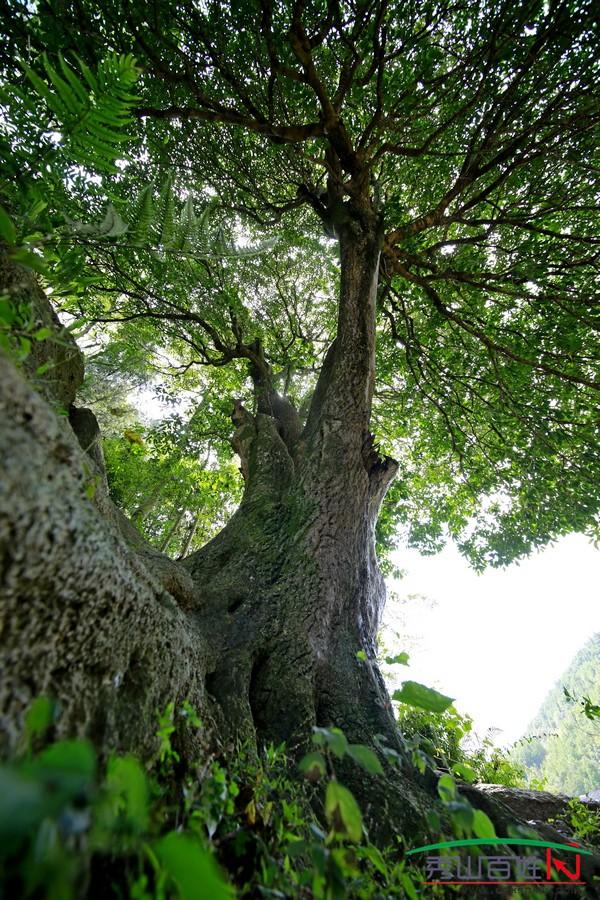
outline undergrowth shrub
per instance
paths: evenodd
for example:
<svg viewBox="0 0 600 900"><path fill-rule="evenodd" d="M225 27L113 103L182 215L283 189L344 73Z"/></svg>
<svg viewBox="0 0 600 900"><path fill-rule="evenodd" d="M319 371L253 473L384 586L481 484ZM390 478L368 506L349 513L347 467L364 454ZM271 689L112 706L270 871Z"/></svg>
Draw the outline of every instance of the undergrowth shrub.
<svg viewBox="0 0 600 900"><path fill-rule="evenodd" d="M418 752L426 754L428 764L433 767L446 769L460 778L472 783L492 783L512 787L526 787L525 768L510 758L509 752L496 746L488 733L481 740L475 737L472 730L472 718L460 714L453 705L440 713L401 705L398 714L398 724L404 739L412 741Z"/></svg>
<svg viewBox="0 0 600 900"><path fill-rule="evenodd" d="M171 704L157 714L157 753L149 765L130 755L113 755L101 766L92 745L84 740L45 741L55 716L51 701L38 697L28 714L20 751L14 761L0 768L0 896L53 900L76 898L131 898L135 900L225 900L232 897L367 898L402 897L416 898L419 873L402 859L403 837L383 852L369 842L357 801L332 773L333 759L346 755L374 776L384 773L377 754L370 748L349 744L340 729L315 729L315 750L297 766L286 753L285 746L267 746L259 753L243 743L225 750L217 744L189 703ZM188 767L180 759L178 737L189 728L202 747L201 758Z"/></svg>

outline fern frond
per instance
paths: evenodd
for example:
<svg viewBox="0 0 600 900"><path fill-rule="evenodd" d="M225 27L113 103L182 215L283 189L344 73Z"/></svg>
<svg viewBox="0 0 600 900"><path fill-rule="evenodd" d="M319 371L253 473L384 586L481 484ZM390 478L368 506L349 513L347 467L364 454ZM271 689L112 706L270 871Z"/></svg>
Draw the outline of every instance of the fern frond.
<svg viewBox="0 0 600 900"><path fill-rule="evenodd" d="M149 183L142 191L138 198L131 220L131 226L133 239L136 244L142 246L148 242L150 234L150 230L154 220L155 211L154 210L153 185Z"/></svg>
<svg viewBox="0 0 600 900"><path fill-rule="evenodd" d="M218 201L214 199L208 202L197 218L195 233L194 246L195 251L199 253L207 252L214 242L210 227L214 216L214 212Z"/></svg>
<svg viewBox="0 0 600 900"><path fill-rule="evenodd" d="M197 221L192 196L189 194L182 208L180 216L179 239L180 249L186 252L192 252L194 249L194 243Z"/></svg>
<svg viewBox="0 0 600 900"><path fill-rule="evenodd" d="M100 236L107 237L119 237L127 232L129 227L124 221L111 203L109 203L103 220L98 227Z"/></svg>
<svg viewBox="0 0 600 900"><path fill-rule="evenodd" d="M175 232L175 198L173 192L173 180L169 174L161 189L159 201L159 234L158 232L159 243L164 247L169 247L173 239Z"/></svg>
<svg viewBox="0 0 600 900"><path fill-rule="evenodd" d="M59 53L58 57L60 66L64 77L69 83L73 91L81 104L85 104L88 99L88 93L79 78L75 75L70 67L66 63L63 56Z"/></svg>
<svg viewBox="0 0 600 900"><path fill-rule="evenodd" d="M121 145L132 138L125 128L132 123L131 110L137 99L131 91L139 75L134 57L110 53L99 65L95 74L76 56L80 75L58 54L60 72L51 62L46 53L42 55L42 61L45 77L23 62L21 64L36 94L46 103L57 122L63 138L63 147L73 161L88 167L112 172L117 171L113 161L122 154Z"/></svg>
<svg viewBox="0 0 600 900"><path fill-rule="evenodd" d="M170 174L162 185L156 206L154 202L154 187L152 183L145 186L128 209L119 214L112 204L108 204L103 221L94 225L67 219L68 224L75 233L87 239L101 240L124 238L126 244L136 246L158 254L161 260L170 254L188 261L225 258L238 259L253 257L269 251L276 245L277 240L269 240L251 247L236 247L229 232L219 226L211 226L217 201L211 200L197 216L192 194L180 206L174 186L173 178Z"/></svg>

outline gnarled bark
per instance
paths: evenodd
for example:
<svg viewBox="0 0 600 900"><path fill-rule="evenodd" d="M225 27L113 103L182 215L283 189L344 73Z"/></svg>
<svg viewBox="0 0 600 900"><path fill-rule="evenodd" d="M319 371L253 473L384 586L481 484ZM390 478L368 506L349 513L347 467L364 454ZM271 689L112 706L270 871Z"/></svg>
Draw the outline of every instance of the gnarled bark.
<svg viewBox="0 0 600 900"><path fill-rule="evenodd" d="M400 752L391 705L375 660L375 640L384 600L384 585L375 559L374 530L380 504L396 471L395 461L377 454L369 429L374 347L374 306L378 257L377 232L358 233L349 228L341 239L343 272L338 334L327 356L304 430L290 402L275 392L259 346L251 350L259 408L256 416L235 403L233 443L241 458L246 487L241 505L226 527L207 545L178 564L149 546L108 497L93 413L71 408L68 421L49 406L61 395L73 402L72 373L82 370L74 343L62 332L51 386L40 397L0 352L0 578L0 754L9 755L17 745L25 711L35 697L44 693L58 700L57 735L84 735L93 740L100 752L131 750L149 759L157 750L156 715L169 704L190 700L221 739L234 736L258 743L285 740L292 752L305 749L313 725L342 727L351 742L371 743L377 733ZM417 841L425 831L424 814L436 802L432 791L407 763L384 778L363 777L355 767L339 765L339 773L360 799L372 837L388 840L401 830ZM472 787L469 795L504 830L515 815ZM180 753L191 762L199 750L190 736ZM28 275L40 305L44 296Z"/></svg>
<svg viewBox="0 0 600 900"><path fill-rule="evenodd" d="M381 501L397 467L393 460L378 456L369 429L373 379L375 300L379 248L376 230L357 236L350 228L341 238L343 269L338 333L322 372L305 428L295 429L288 403L261 380L259 411L254 417L237 402L234 413L235 431L233 443L240 456L246 486L241 506L221 534L183 562L202 592L202 601L195 614L201 630L208 629L221 648L218 666L207 674L207 689L221 710L222 718L235 732L300 747L306 743L312 726L340 726L352 741L372 744L374 734L383 735L389 745L400 751L389 698L375 660L375 642L384 600L384 585L375 557L374 530ZM416 821L423 800L411 774L379 794L374 784L357 784L357 772L345 773L359 794L384 807L390 803ZM368 656L365 662L356 657L360 649Z"/></svg>
<svg viewBox="0 0 600 900"><path fill-rule="evenodd" d="M129 749L149 758L156 751L156 715L169 703L189 699L222 739L235 736L258 743L285 740L292 752L303 752L313 726L341 726L350 741L371 744L376 734L401 752L389 698L375 660L375 641L386 592L375 556L374 531L380 504L398 466L377 452L369 428L373 380L375 310L379 241L376 225L364 227L355 219L345 225L341 236L342 274L338 331L324 363L305 426L288 400L277 393L259 344L241 348L250 363L258 403L255 416L235 402L233 444L239 454L246 485L241 505L226 527L203 548L177 563L150 547L108 497L92 412L71 409L69 419L59 417L4 356L0 356L0 452L4 468L0 491L0 750L5 756L15 748L27 706L35 696L47 693L59 701L58 733L88 735L102 751ZM361 775L354 765L339 771L361 801L372 836L387 838L404 827L416 839L424 829L424 814L434 802L433 795L407 762L384 779ZM197 747L181 748L192 760Z"/></svg>
<svg viewBox="0 0 600 900"><path fill-rule="evenodd" d="M61 729L90 735L103 747L120 746L151 753L156 710L188 696L218 723L221 734L247 737L254 741L285 740L292 749L305 747L313 725L338 725L353 742L371 743L377 733L399 750L389 699L375 661L375 642L385 591L375 558L374 532L379 506L397 465L377 454L368 428L373 384L375 294L379 253L379 233L352 220L341 235L342 275L338 329L304 427L290 402L275 391L271 372L258 342L245 348L258 399L256 416L235 404L233 443L240 456L247 487L239 509L216 539L178 564L149 547L108 498L91 413L71 410L70 421L78 432L81 448L64 417L58 420L4 359L3 408L2 450L7 464L0 505L3 564L3 645L7 674L2 683L6 749L13 744L22 711L37 693L52 693L62 706ZM407 814L413 820L426 801L408 770L393 789L369 783L368 792L375 804L395 806L395 821ZM367 662L357 659L358 650L366 652Z"/></svg>

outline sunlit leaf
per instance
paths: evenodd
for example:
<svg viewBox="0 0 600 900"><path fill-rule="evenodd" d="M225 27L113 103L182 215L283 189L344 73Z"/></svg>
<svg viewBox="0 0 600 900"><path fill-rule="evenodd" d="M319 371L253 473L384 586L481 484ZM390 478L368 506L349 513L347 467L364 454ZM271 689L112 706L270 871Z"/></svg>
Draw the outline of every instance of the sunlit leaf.
<svg viewBox="0 0 600 900"><path fill-rule="evenodd" d="M433 689L413 681L405 681L401 688L393 693L392 698L399 702L436 713L440 713L447 709L453 702L453 698L448 697Z"/></svg>

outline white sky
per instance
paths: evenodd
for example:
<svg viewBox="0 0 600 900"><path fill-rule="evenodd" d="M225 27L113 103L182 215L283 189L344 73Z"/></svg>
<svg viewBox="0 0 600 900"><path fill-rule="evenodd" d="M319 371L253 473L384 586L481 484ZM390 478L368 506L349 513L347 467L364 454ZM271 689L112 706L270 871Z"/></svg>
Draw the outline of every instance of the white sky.
<svg viewBox="0 0 600 900"><path fill-rule="evenodd" d="M522 736L546 695L570 663L575 654L600 627L600 552L583 535L569 535L535 555L503 570L488 570L478 576L452 545L433 557L424 557L412 550L397 551L395 561L406 573L406 577L393 585L401 597L413 593L423 594L436 605L417 600L401 604L389 601L385 619L387 625L411 639L403 643L402 637L385 640L396 651L407 649L410 654L410 667L395 666L396 682L411 678L455 698L457 709L474 717L476 733L481 737L488 727L503 729L494 739L504 747Z"/></svg>

